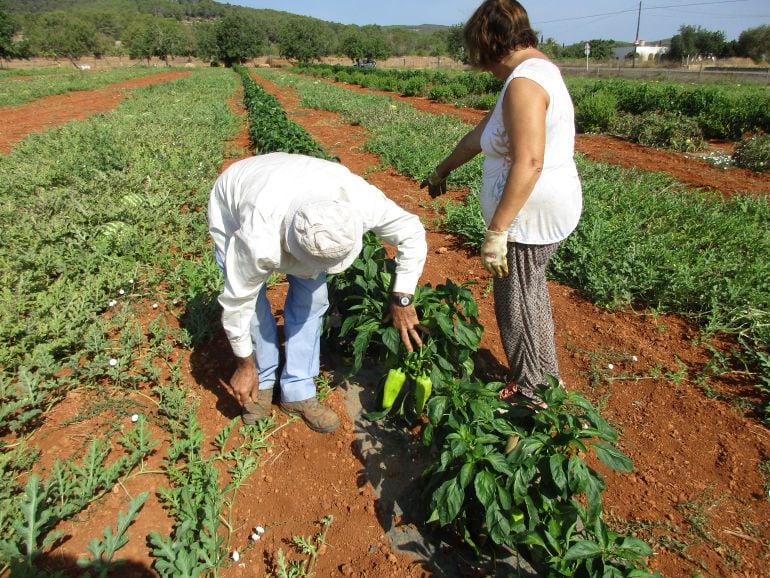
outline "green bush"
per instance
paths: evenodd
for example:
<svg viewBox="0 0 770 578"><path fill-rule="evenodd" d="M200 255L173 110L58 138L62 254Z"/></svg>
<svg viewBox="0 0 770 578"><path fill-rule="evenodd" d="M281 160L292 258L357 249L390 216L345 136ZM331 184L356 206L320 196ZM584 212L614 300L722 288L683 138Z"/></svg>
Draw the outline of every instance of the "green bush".
<svg viewBox="0 0 770 578"><path fill-rule="evenodd" d="M575 111L575 118L577 130L583 133L599 133L606 132L612 124L617 114L617 110L618 102L616 97L607 92L600 91L592 94L581 100Z"/></svg>
<svg viewBox="0 0 770 578"><path fill-rule="evenodd" d="M456 106L463 108L472 108L480 110L488 110L495 106L498 97L498 93L488 93L484 94L471 94L463 98L457 99Z"/></svg>
<svg viewBox="0 0 770 578"><path fill-rule="evenodd" d="M453 82L448 85L452 92L453 98L461 98L466 96L469 94L469 90L467 86L459 82Z"/></svg>
<svg viewBox="0 0 770 578"><path fill-rule="evenodd" d="M760 172L767 172L770 168L770 135L766 134L757 134L750 138L743 140L737 147L733 155L733 159L736 166Z"/></svg>
<svg viewBox="0 0 770 578"><path fill-rule="evenodd" d="M452 90L449 85L436 85L431 88L429 92L429 98L436 101L441 102L448 102L452 100L453 96Z"/></svg>
<svg viewBox="0 0 770 578"><path fill-rule="evenodd" d="M406 96L422 96L427 84L425 79L419 78L412 78L400 82L398 85L398 90L401 95Z"/></svg>
<svg viewBox="0 0 770 578"><path fill-rule="evenodd" d="M648 146L672 149L683 152L691 152L705 149L705 143L702 132L696 120L677 113L666 112L662 113L649 112L639 115L634 115L626 113L619 113L609 127L611 132L624 135L634 142Z"/></svg>

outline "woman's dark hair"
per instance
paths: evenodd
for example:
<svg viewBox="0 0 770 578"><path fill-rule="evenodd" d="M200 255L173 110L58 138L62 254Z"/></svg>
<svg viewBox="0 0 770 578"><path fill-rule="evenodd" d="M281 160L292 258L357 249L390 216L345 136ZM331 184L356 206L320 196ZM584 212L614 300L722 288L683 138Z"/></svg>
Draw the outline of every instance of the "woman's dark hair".
<svg viewBox="0 0 770 578"><path fill-rule="evenodd" d="M483 68L489 65L501 62L512 50L537 46L537 37L530 25L527 13L521 4L515 0L486 0L476 10L464 26L464 39L469 58L470 64Z"/></svg>

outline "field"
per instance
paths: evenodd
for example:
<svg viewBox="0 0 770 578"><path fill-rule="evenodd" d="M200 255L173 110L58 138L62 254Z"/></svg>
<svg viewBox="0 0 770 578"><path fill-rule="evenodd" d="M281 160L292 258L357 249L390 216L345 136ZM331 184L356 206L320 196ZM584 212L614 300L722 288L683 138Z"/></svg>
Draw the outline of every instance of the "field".
<svg viewBox="0 0 770 578"><path fill-rule="evenodd" d="M324 437L277 413L265 427L239 432L238 409L225 384L233 368L228 346L216 323L214 299L219 281L205 229L206 194L218 171L250 151L238 77L228 69L166 72L0 108L0 137L4 239L2 257L4 325L4 386L2 527L16 529L1 536L3 553L18 542L38 567L76 575L78 559L91 559L90 575L139 576L170 575L185 575L179 549L207 553L216 576L301 576L297 561L312 560L314 576L425 576L516 575L510 559L493 570L424 525L414 498L428 454L419 441L420 429L367 423L359 412L374 407L378 373L370 369L348 383L343 378L346 360L325 349L320 389L326 401L344 416L342 429ZM580 289L551 282L561 370L568 388L584 393L619 433L619 447L634 460L633 473L613 472L591 457L591 465L605 476L604 517L617 532L644 539L655 551L647 564L664 576L763 576L770 562L770 436L762 412L768 401L752 371L731 364L736 336L648 304L617 307L591 302ZM445 209L430 200L408 168L392 168L417 150L380 154L364 113L350 120L358 100L339 113L321 109L323 83L283 72L259 71L253 76L318 143L409 210L421 215L429 231L429 257L421 283L470 282L484 330L476 365L492 376L503 362L487 279L474 250L437 224ZM704 198L703 219L714 202L726 218L738 203L746 222L765 226L769 175L738 169L722 170L691 156L647 148L599 134L577 140L585 180L652 187L648 190ZM417 98L397 97L386 108L408 106L430 117L476 122L482 113ZM136 511L124 547L104 533L126 511ZM189 536L178 525L194 504L201 525ZM353 96L391 98L347 85L335 85ZM278 314L285 286L279 281L269 289ZM457 187L446 198L459 203L467 197L467 188ZM761 268L752 252L745 253L746 269ZM64 486L39 486L30 472ZM328 99L341 110L349 102L335 93ZM450 145L454 137L437 131L433 138ZM258 541L250 539L256 525L266 529ZM111 555L127 563L111 568Z"/></svg>

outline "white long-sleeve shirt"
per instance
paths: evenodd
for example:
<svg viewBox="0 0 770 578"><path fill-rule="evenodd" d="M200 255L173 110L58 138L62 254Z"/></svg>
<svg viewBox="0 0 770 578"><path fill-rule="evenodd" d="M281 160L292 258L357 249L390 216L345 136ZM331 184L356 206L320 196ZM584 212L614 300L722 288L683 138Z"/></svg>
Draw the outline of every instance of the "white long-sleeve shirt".
<svg viewBox="0 0 770 578"><path fill-rule="evenodd" d="M301 196L312 195L351 203L363 218L363 232L371 231L383 241L397 248L394 292L414 293L423 268L427 252L424 229L418 217L405 211L376 188L340 164L307 156L285 153L272 153L248 158L235 163L222 173L213 186L208 207L209 229L219 255L223 258L225 266L225 287L218 300L223 309L221 320L236 357L248 357L252 352L250 326L258 295L271 273L276 271L308 279L323 273L298 260L288 252L285 241L285 218L294 200Z"/></svg>

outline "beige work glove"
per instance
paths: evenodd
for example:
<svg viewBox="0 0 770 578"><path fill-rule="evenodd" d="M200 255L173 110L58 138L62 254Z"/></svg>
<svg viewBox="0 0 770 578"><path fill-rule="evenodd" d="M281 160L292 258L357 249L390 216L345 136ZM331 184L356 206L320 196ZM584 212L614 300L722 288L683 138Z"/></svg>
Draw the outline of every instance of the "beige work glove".
<svg viewBox="0 0 770 578"><path fill-rule="evenodd" d="M427 178L422 181L420 188L421 189L427 186L430 197L435 198L447 192L446 177L443 178L439 176L435 169Z"/></svg>
<svg viewBox="0 0 770 578"><path fill-rule="evenodd" d="M485 269L494 276L500 278L504 277L508 275L507 255L508 231L494 231L487 229L485 237L481 247L481 260Z"/></svg>

